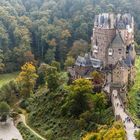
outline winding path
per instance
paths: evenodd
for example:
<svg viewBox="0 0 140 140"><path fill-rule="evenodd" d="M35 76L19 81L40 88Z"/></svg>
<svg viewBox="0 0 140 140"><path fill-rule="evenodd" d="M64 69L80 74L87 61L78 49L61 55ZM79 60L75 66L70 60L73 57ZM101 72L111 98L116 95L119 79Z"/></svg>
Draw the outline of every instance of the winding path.
<svg viewBox="0 0 140 140"><path fill-rule="evenodd" d="M47 140L44 138L32 129L26 122L26 120L25 115L21 114L20 113L21 120L28 129L34 134L38 137L43 140Z"/></svg>
<svg viewBox="0 0 140 140"><path fill-rule="evenodd" d="M11 139L23 140L23 139L20 133L16 127L14 125L12 118L8 118L7 122L4 124L1 123L0 126L0 140L13 140Z"/></svg>

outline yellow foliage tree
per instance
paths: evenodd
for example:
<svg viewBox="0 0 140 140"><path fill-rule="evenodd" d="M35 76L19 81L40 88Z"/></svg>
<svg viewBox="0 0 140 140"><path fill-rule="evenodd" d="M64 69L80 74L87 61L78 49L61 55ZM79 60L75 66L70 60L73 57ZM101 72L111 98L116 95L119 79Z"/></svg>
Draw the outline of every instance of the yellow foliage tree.
<svg viewBox="0 0 140 140"><path fill-rule="evenodd" d="M124 129L121 124L120 125L117 121L112 127L112 128L109 129L105 135L104 134L103 140L126 140L126 134Z"/></svg>
<svg viewBox="0 0 140 140"><path fill-rule="evenodd" d="M103 128L98 131L99 132L94 132L88 133L81 139L84 140L126 140L126 134L124 129L121 123L119 122L115 122L113 126L110 128Z"/></svg>
<svg viewBox="0 0 140 140"><path fill-rule="evenodd" d="M81 140L102 140L100 134L95 132L90 132L92 133L87 133L86 136Z"/></svg>
<svg viewBox="0 0 140 140"><path fill-rule="evenodd" d="M21 89L20 89L22 96L26 97L25 98L29 97L32 92L33 94L33 89L35 85L38 75L36 73L36 69L34 65L30 62L28 62L21 67L21 71L19 75L16 79L16 80L18 84Z"/></svg>

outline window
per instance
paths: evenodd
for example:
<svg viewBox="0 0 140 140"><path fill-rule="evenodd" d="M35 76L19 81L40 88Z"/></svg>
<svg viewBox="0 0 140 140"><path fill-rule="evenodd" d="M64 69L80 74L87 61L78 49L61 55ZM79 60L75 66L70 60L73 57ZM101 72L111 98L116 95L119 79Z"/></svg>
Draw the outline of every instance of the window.
<svg viewBox="0 0 140 140"><path fill-rule="evenodd" d="M113 55L113 51L112 48L109 48L108 53L109 56L112 56Z"/></svg>
<svg viewBox="0 0 140 140"><path fill-rule="evenodd" d="M96 46L98 46L98 43L96 38Z"/></svg>
<svg viewBox="0 0 140 140"><path fill-rule="evenodd" d="M118 49L120 55L122 53L122 49Z"/></svg>

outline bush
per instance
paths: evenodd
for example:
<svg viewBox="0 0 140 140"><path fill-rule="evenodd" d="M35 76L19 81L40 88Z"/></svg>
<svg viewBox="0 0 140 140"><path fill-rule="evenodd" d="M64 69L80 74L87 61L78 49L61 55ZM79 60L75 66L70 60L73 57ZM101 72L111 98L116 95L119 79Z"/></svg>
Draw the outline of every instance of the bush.
<svg viewBox="0 0 140 140"><path fill-rule="evenodd" d="M0 118L1 118L0 120L1 122L5 122L7 119L7 117L10 113L10 106L5 102L1 102L0 105Z"/></svg>
<svg viewBox="0 0 140 140"><path fill-rule="evenodd" d="M51 140L52 140L53 134L52 130L50 129L48 130L47 130L45 134L48 139Z"/></svg>
<svg viewBox="0 0 140 140"><path fill-rule="evenodd" d="M136 140L140 140L140 131L136 132L135 133L135 137L138 139Z"/></svg>
<svg viewBox="0 0 140 140"><path fill-rule="evenodd" d="M22 100L20 103L20 107L24 109L25 109L29 106L29 102L26 100Z"/></svg>
<svg viewBox="0 0 140 140"><path fill-rule="evenodd" d="M17 126L17 127L19 130L24 140L43 140L39 138L35 135L27 128L25 126L21 121Z"/></svg>

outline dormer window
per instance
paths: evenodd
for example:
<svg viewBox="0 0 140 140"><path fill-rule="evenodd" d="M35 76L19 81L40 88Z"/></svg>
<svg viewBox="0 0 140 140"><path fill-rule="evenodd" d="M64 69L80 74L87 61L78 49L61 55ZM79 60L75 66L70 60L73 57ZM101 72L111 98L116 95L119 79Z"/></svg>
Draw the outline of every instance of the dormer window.
<svg viewBox="0 0 140 140"><path fill-rule="evenodd" d="M108 53L109 56L112 56L113 55L113 51L112 48L109 48Z"/></svg>

